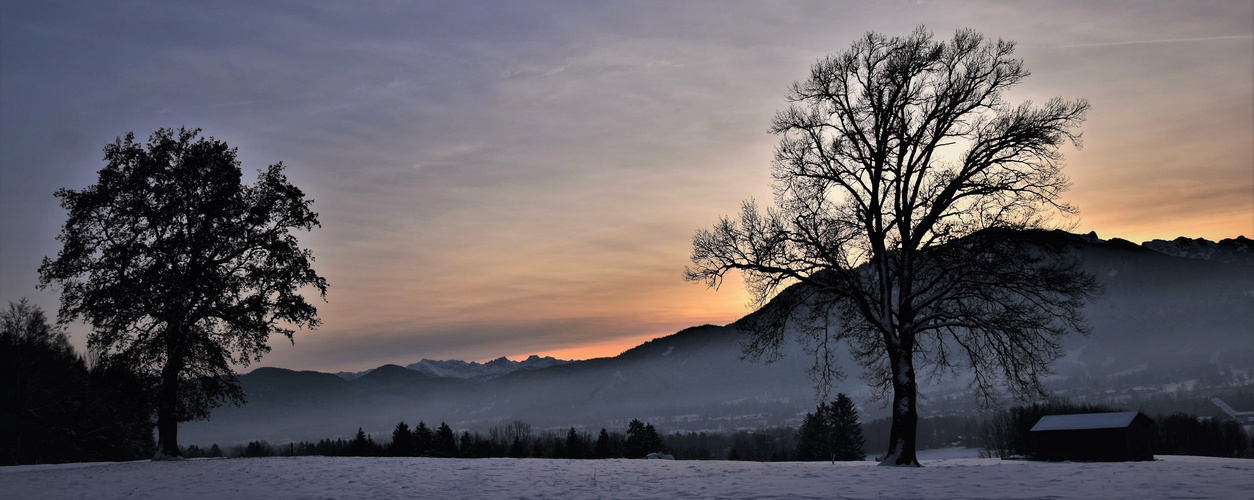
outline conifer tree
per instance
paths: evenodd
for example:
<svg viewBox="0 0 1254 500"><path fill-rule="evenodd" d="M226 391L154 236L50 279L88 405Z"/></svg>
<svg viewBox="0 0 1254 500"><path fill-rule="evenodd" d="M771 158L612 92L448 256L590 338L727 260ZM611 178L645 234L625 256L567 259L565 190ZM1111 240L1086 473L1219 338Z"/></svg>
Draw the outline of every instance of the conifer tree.
<svg viewBox="0 0 1254 500"><path fill-rule="evenodd" d="M654 452L663 452L663 445L660 436L652 424L645 424L644 444L646 447L646 454Z"/></svg>
<svg viewBox="0 0 1254 500"><path fill-rule="evenodd" d="M644 458L649 452L644 442L645 424L637 419L633 419L629 424L625 446L625 454L626 458Z"/></svg>
<svg viewBox="0 0 1254 500"><path fill-rule="evenodd" d="M445 458L454 458L458 456L458 450L455 435L453 431L445 422L441 422L434 436L433 456Z"/></svg>
<svg viewBox="0 0 1254 500"><path fill-rule="evenodd" d="M595 458L602 459L611 458L611 446L609 432L604 428L602 428L595 446Z"/></svg>
<svg viewBox="0 0 1254 500"><path fill-rule="evenodd" d="M629 424L625 453L627 458L644 458L650 453L662 451L662 444L661 439L655 428L650 424L646 424L634 418Z"/></svg>
<svg viewBox="0 0 1254 500"><path fill-rule="evenodd" d="M796 459L802 461L817 461L828 460L831 456L831 441L829 437L831 429L828 423L829 407L826 402L821 402L814 412L806 412L801 425L796 434L797 447L796 452Z"/></svg>
<svg viewBox="0 0 1254 500"><path fill-rule="evenodd" d="M814 412L806 414L801 425L796 434L797 448L797 459L803 461L856 461L865 459L864 441L856 407L851 399L841 392L832 404L821 402Z"/></svg>
<svg viewBox="0 0 1254 500"><path fill-rule="evenodd" d="M843 393L839 393L835 402L828 407L830 414L828 420L831 430L832 461L859 461L865 459L864 441L857 410L852 400Z"/></svg>
<svg viewBox="0 0 1254 500"><path fill-rule="evenodd" d="M421 421L414 427L413 434L414 456L429 456L433 455L434 435L425 422Z"/></svg>
<svg viewBox="0 0 1254 500"><path fill-rule="evenodd" d="M359 427L358 431L349 446L349 456L370 456L374 455L375 442Z"/></svg>
<svg viewBox="0 0 1254 500"><path fill-rule="evenodd" d="M577 431L572 426L566 436L565 446L566 458L579 459L585 458L584 453L584 443Z"/></svg>
<svg viewBox="0 0 1254 500"><path fill-rule="evenodd" d="M394 429L392 436L392 441L391 450L393 456L414 456L413 436L408 425L402 420Z"/></svg>
<svg viewBox="0 0 1254 500"><path fill-rule="evenodd" d="M472 458L472 451L474 447L475 440L469 431L463 431L459 440L459 457L468 458Z"/></svg>

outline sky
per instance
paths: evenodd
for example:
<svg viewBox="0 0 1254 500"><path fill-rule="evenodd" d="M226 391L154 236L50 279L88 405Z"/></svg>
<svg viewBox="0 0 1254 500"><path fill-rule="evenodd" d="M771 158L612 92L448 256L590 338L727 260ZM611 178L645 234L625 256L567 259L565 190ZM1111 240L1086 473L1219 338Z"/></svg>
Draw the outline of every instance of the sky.
<svg viewBox="0 0 1254 500"><path fill-rule="evenodd" d="M323 2L7 1L0 5L0 302L27 298L55 316L57 290L36 288L38 263L61 248L55 238L66 216L52 193L94 185L106 144L130 131L143 139L159 127L196 127L236 148L249 183L258 169L283 161L290 180L312 198L322 227L299 236L330 285L326 303L317 303L324 326L271 342L273 349L258 365L337 372L436 359L486 360L535 354L571 359L611 356L647 340L699 324L732 322L748 312L748 297L734 279L717 291L681 280L694 232L739 209L742 199L771 200L769 164L777 138L766 131L791 82L805 77L816 59L845 49L867 31L903 36L921 24L944 39L963 26L1013 42L1032 75L1007 95L1009 101L1086 98L1092 104L1081 149L1064 148L1073 185L1063 198L1081 209L1075 230L1131 240L1254 236L1254 2L1238 1L1028 2L865 1L519 2ZM71 325L71 342L83 348L88 327Z"/></svg>

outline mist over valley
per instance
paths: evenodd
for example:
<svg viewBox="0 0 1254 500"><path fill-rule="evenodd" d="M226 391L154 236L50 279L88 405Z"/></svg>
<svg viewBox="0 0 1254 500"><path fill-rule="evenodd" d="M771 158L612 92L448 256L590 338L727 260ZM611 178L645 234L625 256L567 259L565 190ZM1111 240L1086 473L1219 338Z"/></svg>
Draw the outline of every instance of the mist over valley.
<svg viewBox="0 0 1254 500"><path fill-rule="evenodd" d="M262 367L239 377L249 403L215 410L210 420L185 423L179 429L185 443L231 445L258 439L276 443L350 436L358 429L384 437L398 422L448 423L452 428L480 432L519 419L540 429L621 430L633 418L649 421L661 431L722 431L798 425L802 415L818 403L815 386L805 373L815 359L794 341L783 347L781 358L772 363L742 360L742 334L734 324L696 326L644 343L615 357L570 361L535 356L519 362L501 358L486 363L423 360L407 366L388 365L357 373L326 373ZM1056 362L1047 384L1054 395L1076 402L1099 403L1151 413L1185 411L1205 416L1219 411L1210 399L1220 397L1240 410L1254 402L1254 247L1246 237L1216 243L1185 239L1137 244L1115 238L1103 241L1096 236L1038 232L1025 237L1066 238L1106 290L1086 309L1091 335L1070 335L1063 342L1067 354ZM963 374L932 378L925 366L920 369L921 417L978 414L980 409ZM860 368L843 353L846 378L831 390L852 395L866 421L885 416L887 411L860 377Z"/></svg>

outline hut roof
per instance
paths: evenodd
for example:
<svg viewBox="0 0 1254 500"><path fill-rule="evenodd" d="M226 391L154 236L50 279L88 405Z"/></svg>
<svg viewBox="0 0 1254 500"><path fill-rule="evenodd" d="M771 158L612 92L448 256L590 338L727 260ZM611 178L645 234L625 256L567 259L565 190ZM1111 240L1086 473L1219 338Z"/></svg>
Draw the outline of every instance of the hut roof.
<svg viewBox="0 0 1254 500"><path fill-rule="evenodd" d="M1032 432L1045 431L1094 429L1125 428L1132 424L1141 413L1132 410L1131 412L1116 412L1058 415L1050 415L1042 417L1030 431Z"/></svg>

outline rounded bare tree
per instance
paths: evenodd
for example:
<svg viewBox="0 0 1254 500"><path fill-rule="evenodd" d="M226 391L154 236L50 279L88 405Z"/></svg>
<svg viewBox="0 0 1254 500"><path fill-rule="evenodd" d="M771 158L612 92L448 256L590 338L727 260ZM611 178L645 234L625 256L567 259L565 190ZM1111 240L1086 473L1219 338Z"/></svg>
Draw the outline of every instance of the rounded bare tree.
<svg viewBox="0 0 1254 500"><path fill-rule="evenodd" d="M1070 142L1079 147L1079 128L1089 107L1087 101L1051 99L1042 106L1006 104L1003 94L1029 75L1010 42L988 40L974 30L959 30L952 39L938 41L922 27L902 38L869 33L846 50L814 63L808 78L792 85L787 96L792 105L777 114L770 131L781 136L772 165L776 206L763 212L750 200L736 219L724 217L712 228L694 235L693 266L685 270L685 279L718 288L727 272L742 270L747 288L761 309L740 325L752 334L745 350L752 356L775 355L789 332L798 332L815 355L814 375L824 396L832 380L844 375L833 359L839 343L847 346L866 371L866 378L885 395L891 393L892 427L885 465L916 465L917 390L916 363L944 372L963 366L975 375L973 385L986 395L1003 384L1020 393L1040 391L1040 377L1060 352L1059 338L1070 331L1084 331L1082 307L1099 289L1056 238L1026 238L1023 230L1043 227L1055 214L1070 215L1076 210L1057 199L1070 183L1063 174L1060 147Z"/></svg>

